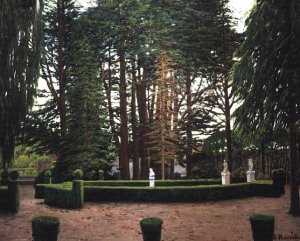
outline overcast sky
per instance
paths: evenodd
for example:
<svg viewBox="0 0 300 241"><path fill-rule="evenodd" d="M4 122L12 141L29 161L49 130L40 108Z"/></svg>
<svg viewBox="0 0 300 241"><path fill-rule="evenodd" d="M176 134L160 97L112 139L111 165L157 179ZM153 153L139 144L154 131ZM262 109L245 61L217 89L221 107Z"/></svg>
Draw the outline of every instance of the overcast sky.
<svg viewBox="0 0 300 241"><path fill-rule="evenodd" d="M238 20L237 24L238 26L237 27L238 31L242 31L244 26L244 21L247 14L255 2L257 0L230 0L229 5L232 10L233 10L234 16ZM83 7L90 7L94 5L96 1L94 0L79 0L79 1Z"/></svg>

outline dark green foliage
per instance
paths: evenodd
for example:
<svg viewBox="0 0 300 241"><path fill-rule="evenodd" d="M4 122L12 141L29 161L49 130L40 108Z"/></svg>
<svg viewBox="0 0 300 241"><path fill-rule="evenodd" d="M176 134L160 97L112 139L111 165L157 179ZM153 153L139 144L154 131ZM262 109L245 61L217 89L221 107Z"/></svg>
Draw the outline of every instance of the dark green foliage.
<svg viewBox="0 0 300 241"><path fill-rule="evenodd" d="M161 232L163 221L161 218L155 217L148 217L150 218L145 218L140 221L140 225L142 232L144 241L160 241L161 239Z"/></svg>
<svg viewBox="0 0 300 241"><path fill-rule="evenodd" d="M14 154L15 142L16 137L21 133L21 126L24 121L29 110L32 106L39 73L40 46L41 32L41 10L43 5L42 1L35 0L33 5L24 5L24 7L17 6L20 1L1 0L0 5L0 82L0 147L2 158L1 163L4 168L11 167Z"/></svg>
<svg viewBox="0 0 300 241"><path fill-rule="evenodd" d="M50 206L53 206L62 208L66 208L75 209L82 208L84 204L83 185L83 181L77 180L72 182L72 186L71 183L57 184L49 185L45 185L44 192L45 203Z"/></svg>
<svg viewBox="0 0 300 241"><path fill-rule="evenodd" d="M80 169L76 169L74 172L74 178L75 180L79 180L82 179L83 175L83 171Z"/></svg>
<svg viewBox="0 0 300 241"><path fill-rule="evenodd" d="M38 199L42 199L44 198L44 194L45 186L44 184L36 184L35 187L35 198Z"/></svg>
<svg viewBox="0 0 300 241"><path fill-rule="evenodd" d="M40 217L35 217L32 221L32 232L33 240L36 241L56 241L59 231L59 224L60 226L59 218L55 217L47 216L38 216Z"/></svg>
<svg viewBox="0 0 300 241"><path fill-rule="evenodd" d="M259 214L255 214L250 217L250 221L252 230L253 238L254 241L271 241L273 240L274 230L274 216Z"/></svg>
<svg viewBox="0 0 300 241"><path fill-rule="evenodd" d="M188 202L211 201L255 196L270 197L278 197L271 183L256 182L252 183L235 184L223 186L219 185L199 186L192 186L186 187L182 186L170 187L157 187L153 188L145 187L111 187L107 186L103 187L84 186L84 197L85 201L102 202L113 201L118 202L122 201L131 202Z"/></svg>
<svg viewBox="0 0 300 241"><path fill-rule="evenodd" d="M104 180L104 171L103 170L99 170L98 173L98 180Z"/></svg>
<svg viewBox="0 0 300 241"><path fill-rule="evenodd" d="M0 188L0 212L17 213L19 212L20 204L20 192L19 185L18 181L9 181L7 188Z"/></svg>
<svg viewBox="0 0 300 241"><path fill-rule="evenodd" d="M7 185L9 180L9 172L7 170L3 170L1 173L1 185Z"/></svg>
<svg viewBox="0 0 300 241"><path fill-rule="evenodd" d="M47 171L43 171L39 173L38 174L35 178L34 181L34 185L41 184L45 183L45 172Z"/></svg>
<svg viewBox="0 0 300 241"><path fill-rule="evenodd" d="M233 183L246 182L247 179L246 174L246 169L244 167L240 167L240 168L234 170L231 174L231 182Z"/></svg>
<svg viewBox="0 0 300 241"><path fill-rule="evenodd" d="M275 188L278 192L279 195L283 195L285 193L285 189L286 175L285 170L281 168L277 169L274 169L272 172L272 176L273 184Z"/></svg>
<svg viewBox="0 0 300 241"><path fill-rule="evenodd" d="M9 175L10 179L14 181L18 179L19 178L19 174L18 171L14 170L12 171L11 171Z"/></svg>
<svg viewBox="0 0 300 241"><path fill-rule="evenodd" d="M47 170L45 173L44 182L46 184L51 184L52 182L52 175L51 170Z"/></svg>

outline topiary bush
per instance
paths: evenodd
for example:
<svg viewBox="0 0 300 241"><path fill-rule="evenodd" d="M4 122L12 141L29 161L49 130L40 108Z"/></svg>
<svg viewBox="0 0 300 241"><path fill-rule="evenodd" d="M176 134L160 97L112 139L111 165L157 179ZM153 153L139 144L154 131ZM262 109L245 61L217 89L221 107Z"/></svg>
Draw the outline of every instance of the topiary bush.
<svg viewBox="0 0 300 241"><path fill-rule="evenodd" d="M9 175L11 180L17 180L19 178L19 174L18 171L14 170L12 171L11 171Z"/></svg>
<svg viewBox="0 0 300 241"><path fill-rule="evenodd" d="M44 186L44 193L45 203L50 206L60 207L61 208L78 209L83 207L84 203L84 196L83 181L81 180L74 180L73 182L69 182L61 184L57 184L47 185Z"/></svg>
<svg viewBox="0 0 300 241"><path fill-rule="evenodd" d="M9 172L7 170L3 170L1 173L1 185L8 185L9 177Z"/></svg>
<svg viewBox="0 0 300 241"><path fill-rule="evenodd" d="M151 217L143 219L140 221L140 225L142 232L144 241L160 241L161 239L161 232L163 221L161 218L155 217Z"/></svg>
<svg viewBox="0 0 300 241"><path fill-rule="evenodd" d="M73 174L74 175L74 179L77 180L81 180L83 176L83 171L80 169L76 169Z"/></svg>
<svg viewBox="0 0 300 241"><path fill-rule="evenodd" d="M272 170L272 176L273 184L278 193L278 195L283 195L285 192L285 183L286 181L285 170L281 168L277 169Z"/></svg>
<svg viewBox="0 0 300 241"><path fill-rule="evenodd" d="M59 224L60 226L59 218L55 217L47 216L38 216L40 217L35 217L32 221L32 232L33 240L36 241L56 241L58 236L59 230Z"/></svg>
<svg viewBox="0 0 300 241"><path fill-rule="evenodd" d="M52 175L51 170L46 170L48 171L45 171L44 179L44 183L47 184L51 184L52 182L52 177L51 179Z"/></svg>
<svg viewBox="0 0 300 241"><path fill-rule="evenodd" d="M261 214L255 214L250 217L251 228L252 230L253 240L256 241L271 241L273 240L274 232L274 216L267 215Z"/></svg>
<svg viewBox="0 0 300 241"><path fill-rule="evenodd" d="M20 190L18 181L8 181L8 183L7 187L1 188L0 191L0 210L1 212L10 213L17 213L19 212L20 204Z"/></svg>

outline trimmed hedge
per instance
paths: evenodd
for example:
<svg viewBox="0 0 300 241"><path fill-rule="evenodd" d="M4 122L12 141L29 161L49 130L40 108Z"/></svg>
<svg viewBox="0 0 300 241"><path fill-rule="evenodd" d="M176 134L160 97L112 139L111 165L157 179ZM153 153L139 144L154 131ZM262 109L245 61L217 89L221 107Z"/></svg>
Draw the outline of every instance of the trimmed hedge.
<svg viewBox="0 0 300 241"><path fill-rule="evenodd" d="M221 180L219 179L192 179L188 180L156 180L155 182L155 186L157 187L180 186L187 186L208 185L217 185L221 184ZM148 187L149 185L149 180L133 180L129 181L125 180L126 181L103 181L99 180L97 181L84 181L84 186L115 186L119 187L123 186L130 187Z"/></svg>
<svg viewBox="0 0 300 241"><path fill-rule="evenodd" d="M1 187L0 190L0 212L17 213L19 212L20 204L20 195L19 182L15 180L13 181L9 181L7 187Z"/></svg>
<svg viewBox="0 0 300 241"><path fill-rule="evenodd" d="M271 241L273 240L274 232L274 216L261 214L255 214L250 217L250 220L252 232L253 240L256 241Z"/></svg>
<svg viewBox="0 0 300 241"><path fill-rule="evenodd" d="M54 206L57 207L75 209L82 208L84 203L83 184L84 183L80 180L75 180L71 183L56 184L48 185L44 185L44 193L45 203L50 206Z"/></svg>
<svg viewBox="0 0 300 241"><path fill-rule="evenodd" d="M243 183L227 185L207 185L185 186L156 186L154 189L147 186L83 186L83 182L86 185L92 182L85 182L78 180L74 181L61 184L36 185L36 197L39 189L44 188L45 203L48 205L64 208L80 208L84 206L84 201L99 202L109 202L113 201L120 202L189 202L212 201L237 198L242 198L254 196L269 197L278 197L280 196L271 181L258 181L250 183ZM104 182L108 184L112 182Z"/></svg>
<svg viewBox="0 0 300 241"><path fill-rule="evenodd" d="M188 187L181 186L173 187L157 187L153 188L145 187L111 187L105 186L101 187L85 186L84 191L84 201L101 202L115 201L138 202L188 202L211 201L228 199L249 197L251 196L274 197L279 197L271 182L254 182L252 183L234 184L221 186L223 185L190 186Z"/></svg>
<svg viewBox="0 0 300 241"><path fill-rule="evenodd" d="M35 217L32 221L32 232L33 240L36 241L56 241L58 236L60 221L59 223L59 218L55 217L47 216L38 216L40 217Z"/></svg>
<svg viewBox="0 0 300 241"><path fill-rule="evenodd" d="M147 217L149 218L145 218L140 221L140 225L142 232L144 241L160 241L161 239L161 232L163 221L161 218L155 217Z"/></svg>

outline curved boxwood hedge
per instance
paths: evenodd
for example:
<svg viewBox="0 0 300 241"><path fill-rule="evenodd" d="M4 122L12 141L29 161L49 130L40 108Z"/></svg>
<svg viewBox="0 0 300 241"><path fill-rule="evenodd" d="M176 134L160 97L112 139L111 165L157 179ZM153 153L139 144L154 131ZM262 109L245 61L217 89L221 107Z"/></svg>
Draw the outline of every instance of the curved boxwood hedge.
<svg viewBox="0 0 300 241"><path fill-rule="evenodd" d="M83 206L83 200L93 202L109 202L113 201L120 202L190 202L211 201L255 196L268 197L279 197L279 195L271 181L258 181L250 183L243 183L227 185L206 185L184 186L157 186L153 188L146 186L92 186L87 186L88 183L97 184L94 182L84 182L85 186L83 186L83 181L73 181L73 188L71 183L44 185L45 204L65 208L79 208ZM74 185L75 182L80 182L81 186L77 186L77 190ZM120 182L113 182L114 183L122 183ZM104 182L107 184L111 182ZM121 182L124 184L127 182Z"/></svg>
<svg viewBox="0 0 300 241"><path fill-rule="evenodd" d="M45 203L50 206L73 209L82 208L84 204L83 183L81 180L76 180L71 183L70 182L61 184L46 184L44 188L44 193Z"/></svg>
<svg viewBox="0 0 300 241"><path fill-rule="evenodd" d="M207 185L216 185L221 184L221 180L219 179L192 179L188 180L156 180L154 185L158 187L163 186L161 187L170 186L186 186ZM84 181L84 186L114 186L141 187L145 187L149 186L149 180L134 180L126 181L128 180L122 181L103 181L99 180L97 181Z"/></svg>
<svg viewBox="0 0 300 241"><path fill-rule="evenodd" d="M153 188L147 187L120 187L104 186L100 187L92 186L84 186L84 198L86 201L99 202L117 201L136 202L189 202L210 201L254 196L271 197L279 197L271 182L256 182L254 183L248 183L225 185L210 185L188 186L164 187L157 187Z"/></svg>

